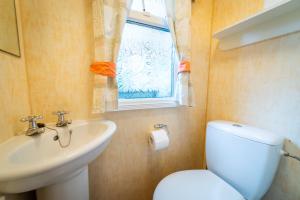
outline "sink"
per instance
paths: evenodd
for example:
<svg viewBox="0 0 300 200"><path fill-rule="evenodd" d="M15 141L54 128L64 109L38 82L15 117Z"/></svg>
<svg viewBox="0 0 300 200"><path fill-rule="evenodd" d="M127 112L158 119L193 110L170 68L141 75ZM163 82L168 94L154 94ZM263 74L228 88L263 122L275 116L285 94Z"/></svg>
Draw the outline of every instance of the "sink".
<svg viewBox="0 0 300 200"><path fill-rule="evenodd" d="M62 148L58 141L53 140L57 134L54 130L46 129L45 133L32 137L23 135L13 137L0 145L0 193L8 194L19 193L37 189L37 193L38 199L57 199L55 195L59 195L59 199L88 199L88 164L101 154L109 143L116 129L115 123L110 121L91 120L89 121L75 121L66 128L57 128L53 126L50 128L55 128L58 132L62 144L68 144L70 137L69 130L72 130L71 138L69 146ZM72 188L72 192L67 191Z"/></svg>

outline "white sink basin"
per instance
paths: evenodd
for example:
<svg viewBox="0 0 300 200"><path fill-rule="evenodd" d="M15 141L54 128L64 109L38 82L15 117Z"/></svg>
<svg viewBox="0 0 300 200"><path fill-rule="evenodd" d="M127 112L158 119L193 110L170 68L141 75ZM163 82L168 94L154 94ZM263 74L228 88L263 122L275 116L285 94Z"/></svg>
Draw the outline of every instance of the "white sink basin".
<svg viewBox="0 0 300 200"><path fill-rule="evenodd" d="M69 146L65 148L61 148L58 141L52 140L57 132L46 129L46 132L40 135L32 137L23 135L14 137L5 142L0 145L0 193L17 193L24 192L40 188L65 181L81 173L81 171L105 149L116 129L116 125L110 121L74 121L69 127L72 131L71 141ZM62 143L68 144L69 134L65 128L57 128Z"/></svg>

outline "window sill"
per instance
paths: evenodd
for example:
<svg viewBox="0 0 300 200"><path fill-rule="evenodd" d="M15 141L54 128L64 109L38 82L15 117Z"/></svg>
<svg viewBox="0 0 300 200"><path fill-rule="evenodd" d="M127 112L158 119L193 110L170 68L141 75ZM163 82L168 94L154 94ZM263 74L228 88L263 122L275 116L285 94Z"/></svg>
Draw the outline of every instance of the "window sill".
<svg viewBox="0 0 300 200"><path fill-rule="evenodd" d="M170 98L166 98L164 99L144 99L126 100L119 100L119 107L118 111L136 110L141 109L148 109L167 108L178 107L178 105L175 100L176 99Z"/></svg>

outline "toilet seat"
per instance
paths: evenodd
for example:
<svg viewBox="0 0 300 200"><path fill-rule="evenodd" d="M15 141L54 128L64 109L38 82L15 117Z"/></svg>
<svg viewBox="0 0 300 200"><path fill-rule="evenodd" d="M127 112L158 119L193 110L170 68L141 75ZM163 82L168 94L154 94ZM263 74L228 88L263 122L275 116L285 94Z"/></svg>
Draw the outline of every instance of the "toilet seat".
<svg viewBox="0 0 300 200"><path fill-rule="evenodd" d="M158 185L154 193L153 200L245 200L239 192L238 192L231 186L223 180L211 172L207 170L188 170L174 173L164 178Z"/></svg>

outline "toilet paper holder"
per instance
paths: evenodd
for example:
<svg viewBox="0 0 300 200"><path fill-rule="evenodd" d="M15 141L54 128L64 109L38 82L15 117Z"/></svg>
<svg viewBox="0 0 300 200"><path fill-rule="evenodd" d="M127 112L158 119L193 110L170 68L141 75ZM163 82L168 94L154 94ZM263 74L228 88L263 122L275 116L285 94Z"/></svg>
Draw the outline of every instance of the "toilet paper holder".
<svg viewBox="0 0 300 200"><path fill-rule="evenodd" d="M155 124L154 126L154 130L152 130L148 140L151 147L154 151L162 150L168 147L169 147L170 142L169 133L167 125L163 124Z"/></svg>
<svg viewBox="0 0 300 200"><path fill-rule="evenodd" d="M169 136L168 126L165 124L155 124L154 127L156 129L165 129Z"/></svg>

